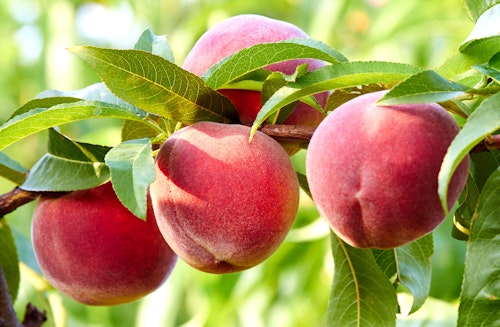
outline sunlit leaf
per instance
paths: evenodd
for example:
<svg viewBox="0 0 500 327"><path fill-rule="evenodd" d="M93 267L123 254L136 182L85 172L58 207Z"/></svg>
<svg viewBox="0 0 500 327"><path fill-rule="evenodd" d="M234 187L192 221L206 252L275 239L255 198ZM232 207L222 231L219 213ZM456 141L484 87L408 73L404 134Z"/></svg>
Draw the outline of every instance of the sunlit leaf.
<svg viewBox="0 0 500 327"><path fill-rule="evenodd" d="M189 124L199 121L212 121L229 123L237 120L237 114L231 102L225 97L210 88L198 77L184 70L173 63L159 56L138 50L120 50L108 49L85 46L80 46L69 49L92 67L106 84L109 89L120 98L144 110L182 123Z"/></svg>
<svg viewBox="0 0 500 327"><path fill-rule="evenodd" d="M81 99L72 96L54 95L53 97L43 98L39 98L29 101L14 111L10 116L9 120L16 116L27 112L33 109L45 108L49 108L59 104L70 103L81 101Z"/></svg>
<svg viewBox="0 0 500 327"><path fill-rule="evenodd" d="M404 103L420 103L443 102L458 96L463 95L466 91L470 89L469 87L456 83L450 81L441 76L433 70L426 70L413 75L396 86L387 93L378 102L378 104L385 105L390 105Z"/></svg>
<svg viewBox="0 0 500 327"><path fill-rule="evenodd" d="M466 47L469 42L476 40L493 36L500 35L500 25L498 21L500 14L500 0L488 0L491 2L487 4L493 6L488 8L478 17L478 18L472 31L461 46L461 47ZM492 4L497 3L496 6Z"/></svg>
<svg viewBox="0 0 500 327"><path fill-rule="evenodd" d="M312 39L292 39L274 43L258 44L240 51L239 52L224 59L207 70L202 78L206 80L207 84L214 89L218 89L224 85L232 82L253 71L277 62L293 59L303 59L308 58L321 60L332 63L346 62L347 60L342 54L323 43Z"/></svg>
<svg viewBox="0 0 500 327"><path fill-rule="evenodd" d="M499 326L500 322L500 208L500 171L498 170L491 175L481 193L476 215L472 221L471 232L466 256L464 277L460 301L458 325L462 327Z"/></svg>
<svg viewBox="0 0 500 327"><path fill-rule="evenodd" d="M465 7L471 18L475 21L477 21L479 17L489 9L493 7L497 4L500 4L500 0L465 0L464 3Z"/></svg>
<svg viewBox="0 0 500 327"><path fill-rule="evenodd" d="M18 256L13 236L10 228L7 223L5 219L0 219L0 267L2 268L7 284L12 302L14 302L17 298L20 280L20 274L19 267Z"/></svg>
<svg viewBox="0 0 500 327"><path fill-rule="evenodd" d="M51 99L64 98L104 102L128 108L135 111L139 114L144 116L147 113L119 98L110 91L104 83L99 82L78 90L47 90L39 93L34 101L45 101L50 103ZM47 108L56 104L55 103L49 106L43 106ZM30 106L34 109L38 107Z"/></svg>
<svg viewBox="0 0 500 327"><path fill-rule="evenodd" d="M500 106L500 93L497 93L486 100L470 115L466 123L452 142L443 160L438 177L438 190L443 209L448 213L447 199L448 187L454 172L463 159L466 157L471 149L486 137L500 128L500 112L498 109Z"/></svg>
<svg viewBox="0 0 500 327"><path fill-rule="evenodd" d="M368 249L359 249L351 247L332 234L332 250L334 261L334 276L328 308L327 326L396 326L396 315L398 307L395 289L378 265L374 258L372 251Z"/></svg>
<svg viewBox="0 0 500 327"><path fill-rule="evenodd" d="M48 108L36 108L14 117L5 123L0 128L0 150L26 137L51 127L86 119L101 118L114 118L134 120L146 123L148 122L139 113L132 109L107 103L94 101L80 101L76 102L59 104Z"/></svg>
<svg viewBox="0 0 500 327"><path fill-rule="evenodd" d="M460 52L447 59L442 65L435 69L436 72L442 76L449 79L454 80L462 74L472 69L473 65L480 65L487 62L496 54L500 52L500 36L494 36L486 38L480 39L469 42L460 48Z"/></svg>
<svg viewBox="0 0 500 327"><path fill-rule="evenodd" d="M298 79L296 83L291 83L281 88L263 105L252 126L252 135L264 121L281 108L289 104L299 100L303 97L322 92L339 89L371 84L380 84L392 85L398 83L423 69L414 66L403 64L387 62L345 62L317 69Z"/></svg>
<svg viewBox="0 0 500 327"><path fill-rule="evenodd" d="M139 218L145 219L147 211L147 198L148 186L154 179L155 175L154 162L152 154L151 143L148 138L139 139L122 142L108 152L105 158L105 163L110 169L112 185L115 192L122 203L126 207Z"/></svg>

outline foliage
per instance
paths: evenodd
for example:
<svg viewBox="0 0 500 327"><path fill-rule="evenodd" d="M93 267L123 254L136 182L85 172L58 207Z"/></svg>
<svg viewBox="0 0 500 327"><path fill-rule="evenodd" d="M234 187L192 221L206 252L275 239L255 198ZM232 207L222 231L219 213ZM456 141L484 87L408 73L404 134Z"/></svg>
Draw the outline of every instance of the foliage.
<svg viewBox="0 0 500 327"><path fill-rule="evenodd" d="M96 72L101 81L77 91L46 91L17 109L0 127L0 150L8 149L36 133L48 130L48 151L27 171L20 162L0 151L0 175L21 188L30 191L68 191L93 187L110 179L122 203L139 217L145 217L147 185L151 184L154 149L165 141L171 133L181 126L207 120L230 123L236 120L233 105L215 90L223 87L244 88L257 87L270 94L253 125L254 131L282 108L296 101L310 101L310 96L323 91L332 91L326 110L333 109L348 98L379 88L392 89L382 100L382 104L439 102L455 116L462 129L448 150L439 177L439 195L444 205L450 179L459 162L484 142L492 151L483 156L471 154L473 164L465 192L449 217L456 214L454 236L467 240L467 255L458 318L458 326L492 326L500 322L499 290L497 192L500 181L494 136L500 127L500 36L488 32L497 29L499 5L497 0L487 2L470 0L465 2L467 11L477 25L458 51L433 70L412 64L378 60L348 60L347 56L323 42L298 40L254 46L225 59L199 78L174 64L173 49L166 38L147 30L141 35L134 49L119 50L102 47L79 46L69 49ZM395 326L401 313L415 313L421 309L430 292L433 237L429 235L415 242L393 250L364 250L352 248L331 233L330 239L334 270L328 305L324 310L328 326ZM113 146L105 146L73 140L58 129L62 124L104 118L120 119L123 142ZM0 222L1 263L7 275L11 297L16 298L20 276L16 249L24 245L15 242L6 220ZM299 70L295 76L278 76L264 72L263 67L289 58L313 58L327 61L330 65L308 73ZM213 295L213 301L219 301L217 293L230 293L236 300L233 305L243 305L251 281L237 280L235 276L225 276L226 289L218 289L214 278L206 284L206 291ZM289 257L274 257L284 271L295 268L286 262L321 249L325 242L310 242L302 251L290 249ZM294 247L293 237L300 238L300 232L319 223L314 219L304 219L295 226L285 247ZM263 284L276 282L264 266L256 269L255 278L261 278ZM178 297L190 297L193 302L199 294L190 294L171 283L172 291ZM409 306L400 298L403 292L414 298ZM208 309L200 306L198 319L203 320ZM301 185L307 194L307 179L302 175ZM321 271L322 263L312 263L315 272ZM181 285L190 281L179 276L177 282ZM301 275L307 276L309 268L302 268ZM261 52L281 54L274 56L263 56ZM290 308L301 305L291 301ZM325 240L325 233L317 238Z"/></svg>

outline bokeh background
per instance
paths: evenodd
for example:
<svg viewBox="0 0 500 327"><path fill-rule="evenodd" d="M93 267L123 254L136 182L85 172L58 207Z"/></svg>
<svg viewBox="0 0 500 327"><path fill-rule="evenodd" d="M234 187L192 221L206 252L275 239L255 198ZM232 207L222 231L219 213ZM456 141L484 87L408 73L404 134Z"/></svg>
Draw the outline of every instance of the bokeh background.
<svg viewBox="0 0 500 327"><path fill-rule="evenodd" d="M91 45L114 48L132 48L141 33L149 27L157 35L166 34L179 65L198 37L209 27L225 18L241 13L256 13L297 24L313 38L323 41L343 53L349 60L383 60L413 64L428 68L436 67L454 53L473 27L460 0L284 0L262 1L230 0L1 0L0 8L0 122L4 121L16 108L46 89L75 90L99 81L96 75L65 48L77 45ZM104 326L185 326L248 327L273 326L326 326L326 312L333 269L328 230L308 197L303 195L296 224L281 248L266 262L245 272L219 276L198 272L180 261L170 278L158 291L137 302L113 307L87 307L74 302L51 288L40 275L30 243L30 223L33 203L23 206L6 217L14 231L20 257L22 277L20 292L15 305L19 315L23 314L28 301L49 312L49 321L43 326ZM463 267L465 243L450 238L451 223L449 218L436 232L431 297L419 312L407 318L398 317L398 326L455 326L456 313ZM63 132L78 140L109 145L119 144L120 121L102 119L62 126ZM6 152L29 169L46 151L46 134L40 133L8 148ZM304 150L292 157L297 170L304 172ZM8 192L14 185L0 179L0 192Z"/></svg>

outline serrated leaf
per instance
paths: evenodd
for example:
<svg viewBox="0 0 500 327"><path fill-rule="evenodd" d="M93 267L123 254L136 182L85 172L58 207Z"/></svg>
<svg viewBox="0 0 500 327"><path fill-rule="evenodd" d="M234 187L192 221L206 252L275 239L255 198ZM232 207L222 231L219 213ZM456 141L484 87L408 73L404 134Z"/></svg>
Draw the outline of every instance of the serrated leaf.
<svg viewBox="0 0 500 327"><path fill-rule="evenodd" d="M239 79L246 74L274 63L280 62L293 59L317 59L332 63L346 62L347 60L342 54L323 43L312 39L292 39L274 43L258 44L240 51L222 60L207 70L202 77L211 88L218 89L227 84Z"/></svg>
<svg viewBox="0 0 500 327"><path fill-rule="evenodd" d="M413 302L411 307L403 314L410 314L418 310L423 305L429 294L431 281L431 264L430 259L433 252L433 240L432 235L428 235L415 241L394 249L386 250L373 250L375 258L379 266L388 278L396 285L401 284L407 287L411 293L413 298Z"/></svg>
<svg viewBox="0 0 500 327"><path fill-rule="evenodd" d="M479 17L489 9L497 4L500 4L500 0L465 0L464 3L466 9L469 14L470 17L475 21L477 21Z"/></svg>
<svg viewBox="0 0 500 327"><path fill-rule="evenodd" d="M33 166L25 181L20 187L24 190L42 192L46 191L57 192L61 192L79 190L95 187L105 182L109 179L109 170L103 163L84 161L73 160L60 157L47 153Z"/></svg>
<svg viewBox="0 0 500 327"><path fill-rule="evenodd" d="M42 92L38 94L36 100L40 100L49 101L54 98L60 97L75 98L82 100L92 101L96 101L108 103L128 108L135 111L140 115L145 116L146 114L142 110L119 98L112 93L103 82L99 82L78 90L72 90L68 91L64 90L47 90ZM50 106L44 106L48 108Z"/></svg>
<svg viewBox="0 0 500 327"><path fill-rule="evenodd" d="M111 174L111 179L115 192L122 203L126 207L139 218L146 219L147 209L147 196L149 184L154 181L155 175L154 161L152 154L151 143L148 138L139 139L122 142L108 152L105 158L106 165L109 167Z"/></svg>
<svg viewBox="0 0 500 327"><path fill-rule="evenodd" d="M2 152L0 152L0 176L5 178L18 185L22 184L26 177L27 171L23 166L16 161L12 159Z"/></svg>
<svg viewBox="0 0 500 327"><path fill-rule="evenodd" d="M18 115L23 114L33 109L42 108L49 108L56 105L67 103L71 103L81 101L81 99L73 97L67 96L54 96L54 97L34 99L26 103L14 111L8 119L9 120Z"/></svg>
<svg viewBox="0 0 500 327"><path fill-rule="evenodd" d="M377 103L381 105L390 105L404 103L420 103L443 102L464 94L470 88L466 86L450 81L441 76L433 70L426 70L411 76L407 79L397 85L383 96Z"/></svg>
<svg viewBox="0 0 500 327"><path fill-rule="evenodd" d="M110 149L109 147L78 142L69 139L52 129L49 129L48 153L43 156L32 168L23 184L21 186L22 189L33 191L70 191L90 188L101 184L109 178L109 173L108 169L104 164L104 158L106 154Z"/></svg>
<svg viewBox="0 0 500 327"><path fill-rule="evenodd" d="M156 114L169 119L187 124L191 124L198 121L212 121L228 123L237 121L237 114L230 100L210 88L198 77L184 70L173 63L161 57L140 50L116 50L84 46L80 46L69 49L91 66L106 84L109 89L120 98L148 112Z"/></svg>
<svg viewBox="0 0 500 327"><path fill-rule="evenodd" d="M500 128L500 112L498 109L500 106L500 93L497 93L484 101L469 117L467 121L457 135L450 145L444 158L441 167L438 177L438 191L442 206L446 214L448 212L447 199L448 187L454 172L460 163L468 154L471 149L486 137Z"/></svg>
<svg viewBox="0 0 500 327"><path fill-rule="evenodd" d="M500 326L500 200L500 171L496 170L489 178L481 193L476 216L472 220L471 232L466 254L464 278L462 288L459 310L458 326L463 327Z"/></svg>
<svg viewBox="0 0 500 327"><path fill-rule="evenodd" d="M481 65L477 65L473 66L475 69L487 76L493 79L496 83L500 84L500 52L492 57L488 63Z"/></svg>
<svg viewBox="0 0 500 327"><path fill-rule="evenodd" d="M395 249L398 267L399 277L401 284L405 285L410 291L413 297L413 303L409 313L410 314L418 310L423 305L429 294L430 290L432 270L431 263L431 257L433 253L433 236L430 234L415 241L402 246Z"/></svg>
<svg viewBox="0 0 500 327"><path fill-rule="evenodd" d="M447 59L442 65L435 69L437 73L446 78L454 80L455 78L460 77L461 74L471 70L474 65L480 65L487 62L496 54L500 52L500 36L493 36L491 37L474 40L461 47L460 52Z"/></svg>
<svg viewBox="0 0 500 327"><path fill-rule="evenodd" d="M162 35L158 36L153 33L151 29L146 29L141 35L133 48L137 50L142 50L159 56L170 61L171 62L175 62L173 53L169 43L168 43L166 35Z"/></svg>
<svg viewBox="0 0 500 327"><path fill-rule="evenodd" d="M264 121L281 108L302 98L314 94L326 91L379 83L391 85L397 83L422 70L421 68L405 64L386 62L346 62L320 68L310 72L295 82L281 88L264 104L256 118L252 127L252 136Z"/></svg>
<svg viewBox="0 0 500 327"><path fill-rule="evenodd" d="M114 118L134 120L146 123L148 122L135 110L107 103L94 101L80 101L76 102L59 104L48 108L36 108L22 114L16 116L0 126L0 151L12 144L26 137L46 129L63 124L86 119L101 118Z"/></svg>
<svg viewBox="0 0 500 327"><path fill-rule="evenodd" d="M104 162L104 158L106 154L110 149L110 147L74 141L66 137L52 128L49 131L48 146L47 148L49 153L55 156L68 159L86 162Z"/></svg>
<svg viewBox="0 0 500 327"><path fill-rule="evenodd" d="M477 19L474 27L472 31L461 46L462 47L466 47L468 43L474 40L485 38L497 35L500 35L500 25L499 21L500 13L500 0L489 0L488 5L491 7L482 6L479 10L484 10ZM488 1L482 0L483 4Z"/></svg>
<svg viewBox="0 0 500 327"><path fill-rule="evenodd" d="M334 261L334 272L332 288L328 306L328 315L327 322L328 326L355 326L359 327L366 326L396 326L396 315L398 307L395 289L375 261L372 251L368 249L359 249L349 246L334 235L332 235L332 249Z"/></svg>
<svg viewBox="0 0 500 327"><path fill-rule="evenodd" d="M0 219L0 265L3 271L7 284L12 302L16 300L18 292L20 280L19 261L17 252L13 236L10 228L4 219Z"/></svg>

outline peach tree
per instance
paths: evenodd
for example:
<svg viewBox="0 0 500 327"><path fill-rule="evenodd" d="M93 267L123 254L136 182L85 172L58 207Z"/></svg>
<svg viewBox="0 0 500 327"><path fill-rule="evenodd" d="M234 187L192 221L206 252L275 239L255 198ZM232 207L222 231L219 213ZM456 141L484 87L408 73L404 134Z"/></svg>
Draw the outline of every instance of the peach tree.
<svg viewBox="0 0 500 327"><path fill-rule="evenodd" d="M48 150L30 170L0 151L0 175L18 185L0 198L0 213L2 217L28 202L51 203L84 194L78 201L86 201L89 192L105 184L113 202L105 207L121 206L139 222L151 214L150 192L160 232L177 255L195 268L212 273L226 273L247 269L264 261L277 248L293 224L299 188L322 208L325 200L336 204L321 211L332 227L330 235L334 269L326 321L329 326L396 326L396 315L406 310L409 315L419 310L429 295L433 246L432 230L444 219L453 219L452 241L468 242L457 326L495 326L500 324L499 249L500 221L497 216L500 179L499 165L500 93L500 41L499 30L500 1L467 0L464 5L476 26L454 55L433 69L386 61L350 61L338 50L295 31L276 39L245 44L195 72L176 64L166 38L146 29L132 49L120 50L78 45L69 49L95 71L102 81L77 91L45 91L13 112L10 118L0 126L0 150L41 131L48 130ZM20 275L15 243L9 225L2 219L0 223L1 308L3 323L19 324L10 304L16 299ZM122 119L121 143L113 147L80 142L60 132L58 125L98 118ZM376 95L369 108L413 108L421 120L398 130L400 123L414 120L406 117L390 119L390 124L361 112L337 125L335 130L321 124L336 120L341 110L348 114L364 109L364 97ZM64 224L87 211L84 202L75 202L73 210L59 211L57 203L48 209L38 208L34 218L67 216L56 224ZM310 145L314 156L306 174L295 173L287 156ZM406 173L435 162L432 174L406 181L396 176L397 169L410 155L406 150L415 148L413 162L400 170ZM377 178L370 196L359 192L346 196L346 186L358 172L366 172L363 178ZM319 127L306 121L286 122L298 105L306 106L322 117ZM103 301L84 300L91 304L109 305L133 299L125 293ZM396 294L403 288L414 298L410 308L403 309ZM377 207L348 206L349 198L362 199ZM375 231L374 242L356 242L360 234ZM30 307L24 320L43 319L43 314ZM320 128L329 130L326 143L314 142ZM40 261L51 262L50 253L64 244L57 240ZM45 244L54 229L47 223L40 241ZM168 259L157 261L166 266L175 264L175 256L169 252ZM242 116L241 107L251 104L255 114ZM61 292L74 293L75 284L70 280ZM169 266L158 277L160 284L174 268ZM289 72L275 67L290 62L296 63ZM446 123L427 113L437 110ZM392 208L409 207L393 217ZM420 135L431 133L431 139L421 143ZM59 277L46 276L57 288ZM388 167L383 158L397 158ZM68 263L57 260L55 270ZM76 293L88 295L87 289L77 289ZM198 57L209 56L202 48ZM334 162L318 176L318 171ZM424 222L431 215L432 225ZM361 223L363 232L355 232ZM379 216L369 213L379 209ZM367 133L376 127L377 134ZM456 173L462 176L454 183ZM98 286L107 295L105 286Z"/></svg>

